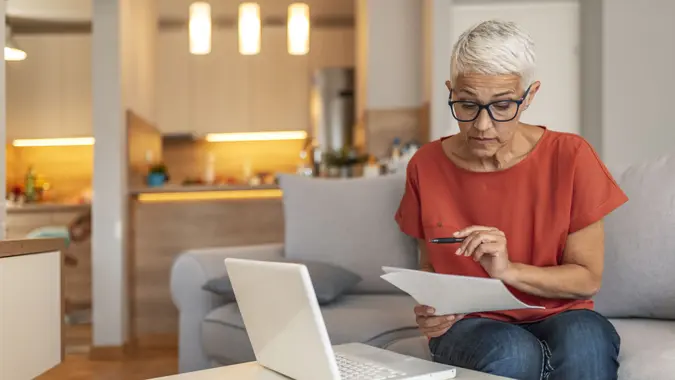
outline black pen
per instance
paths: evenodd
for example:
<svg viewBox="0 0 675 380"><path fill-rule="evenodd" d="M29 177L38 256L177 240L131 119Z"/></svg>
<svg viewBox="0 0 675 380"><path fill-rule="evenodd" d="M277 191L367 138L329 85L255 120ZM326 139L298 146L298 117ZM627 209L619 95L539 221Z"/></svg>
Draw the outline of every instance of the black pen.
<svg viewBox="0 0 675 380"><path fill-rule="evenodd" d="M460 243L464 241L464 238L446 237L444 238L438 238L432 239L431 238L430 243L441 244L449 244Z"/></svg>

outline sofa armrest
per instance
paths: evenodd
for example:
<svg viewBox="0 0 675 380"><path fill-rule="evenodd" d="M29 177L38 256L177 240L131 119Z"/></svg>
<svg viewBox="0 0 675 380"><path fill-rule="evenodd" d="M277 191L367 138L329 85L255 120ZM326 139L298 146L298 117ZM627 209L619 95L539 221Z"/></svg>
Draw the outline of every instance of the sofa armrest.
<svg viewBox="0 0 675 380"><path fill-rule="evenodd" d="M201 339L201 324L207 314L212 310L226 303L224 298L201 288L208 280L222 276L226 273L224 259L232 257L259 260L277 260L283 257L283 244L266 244L264 245L219 248L197 249L186 251L179 255L172 266L170 283L172 300L179 311L179 369L181 373L209 368L209 362L203 350Z"/></svg>
<svg viewBox="0 0 675 380"><path fill-rule="evenodd" d="M174 262L171 272L171 292L173 301L178 310L190 310L201 309L209 311L223 303L222 299L213 293L203 290L202 287L208 280L222 276L226 274L224 259L229 258L244 258L256 260L277 260L283 258L283 244L266 244L262 245L217 248L197 249L185 251Z"/></svg>

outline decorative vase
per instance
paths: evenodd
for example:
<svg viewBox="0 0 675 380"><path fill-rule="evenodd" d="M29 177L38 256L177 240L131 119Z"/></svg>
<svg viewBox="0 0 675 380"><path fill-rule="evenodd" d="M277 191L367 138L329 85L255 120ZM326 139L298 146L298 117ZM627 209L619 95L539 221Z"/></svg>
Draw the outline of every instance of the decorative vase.
<svg viewBox="0 0 675 380"><path fill-rule="evenodd" d="M147 175L146 180L148 186L151 187L156 187L161 186L165 183L166 179L166 175L163 173L151 173Z"/></svg>

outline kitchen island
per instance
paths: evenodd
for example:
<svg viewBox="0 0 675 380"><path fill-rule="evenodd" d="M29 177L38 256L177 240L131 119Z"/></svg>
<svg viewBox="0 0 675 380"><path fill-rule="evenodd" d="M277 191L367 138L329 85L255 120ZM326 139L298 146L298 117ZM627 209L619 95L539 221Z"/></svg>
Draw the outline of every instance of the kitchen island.
<svg viewBox="0 0 675 380"><path fill-rule="evenodd" d="M177 345L177 311L170 296L170 273L173 262L180 253L190 249L235 246L283 242L284 229L281 190L275 185L248 186L244 185L203 186L178 186L168 185L160 188L135 189L130 192L129 267L130 331L134 344L145 347L165 347Z"/></svg>
<svg viewBox="0 0 675 380"><path fill-rule="evenodd" d="M89 211L91 206L87 203L29 203L21 205L8 205L5 226L5 239L25 239L30 232L43 227L66 227L79 216ZM90 308L92 300L91 289L92 280L91 271L91 243L88 239L81 242L71 244L64 249L64 253L76 259L78 265L68 265L64 267L65 287L64 292L69 308L86 309Z"/></svg>

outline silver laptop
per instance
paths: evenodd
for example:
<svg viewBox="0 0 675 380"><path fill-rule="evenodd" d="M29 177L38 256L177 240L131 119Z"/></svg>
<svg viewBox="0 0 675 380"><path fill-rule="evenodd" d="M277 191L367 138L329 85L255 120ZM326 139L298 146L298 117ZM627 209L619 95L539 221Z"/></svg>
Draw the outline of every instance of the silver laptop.
<svg viewBox="0 0 675 380"><path fill-rule="evenodd" d="M243 320L258 363L266 368L295 380L345 380L349 379L370 380L389 379L394 380L433 379L444 380L456 377L456 368L427 361L358 343L353 343L332 347L307 269L303 264L279 263L229 258L225 263Z"/></svg>

